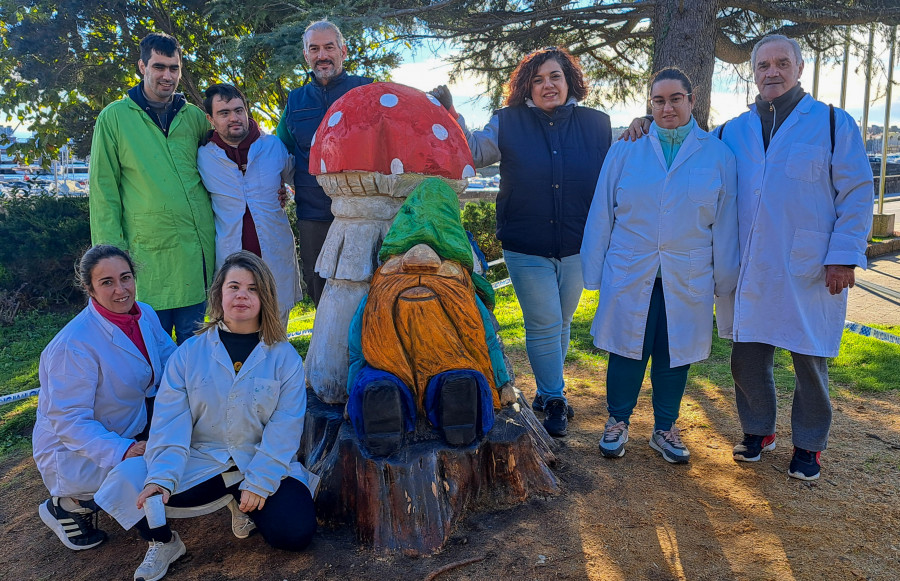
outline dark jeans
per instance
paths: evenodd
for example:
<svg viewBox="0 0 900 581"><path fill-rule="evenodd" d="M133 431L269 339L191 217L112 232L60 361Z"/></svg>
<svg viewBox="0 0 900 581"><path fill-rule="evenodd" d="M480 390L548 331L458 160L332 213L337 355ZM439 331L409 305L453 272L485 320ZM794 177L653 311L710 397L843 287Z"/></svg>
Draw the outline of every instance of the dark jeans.
<svg viewBox="0 0 900 581"><path fill-rule="evenodd" d="M171 309L159 310L156 311L163 329L167 334L171 334L174 328L177 345L180 345L189 338L190 338L203 322L206 308L206 301L193 305Z"/></svg>
<svg viewBox="0 0 900 581"><path fill-rule="evenodd" d="M317 526L314 503L309 489L301 482L289 477L282 480L277 491L266 499L263 508L248 513L266 542L275 548L292 551L302 551L309 545ZM241 494L239 482L228 488L220 474L185 491L171 496L167 505L174 507L187 507L200 506L216 500L227 494L232 494L239 503ZM171 530L168 524L155 529L150 529L145 517L134 526L145 540L167 542L171 540Z"/></svg>
<svg viewBox="0 0 900 581"><path fill-rule="evenodd" d="M326 280L318 275L315 271L315 266L332 222L304 220L298 220L297 227L299 236L300 254L302 265L302 276L306 287L306 291L317 307L324 289Z"/></svg>
<svg viewBox="0 0 900 581"><path fill-rule="evenodd" d="M610 353L607 376L607 397L609 414L617 421L628 422L636 404L648 361L652 358L651 365L652 402L654 411L654 430L669 430L678 417L690 366L686 365L670 368L669 347L665 303L661 279L657 278L652 293L648 313L641 360L632 359Z"/></svg>

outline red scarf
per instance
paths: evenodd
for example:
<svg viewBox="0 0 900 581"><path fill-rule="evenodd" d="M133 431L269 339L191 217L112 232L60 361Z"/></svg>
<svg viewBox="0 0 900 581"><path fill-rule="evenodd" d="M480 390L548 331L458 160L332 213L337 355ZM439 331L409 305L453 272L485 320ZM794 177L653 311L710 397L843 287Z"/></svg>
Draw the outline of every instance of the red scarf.
<svg viewBox="0 0 900 581"><path fill-rule="evenodd" d="M221 148L226 154L228 158L233 161L245 174L248 162L248 155L250 147L261 135L258 125L251 117L248 135L235 147L225 142L218 133L214 131L210 140ZM254 221L249 208L245 207L242 224L242 249L247 250L261 257L261 249Z"/></svg>
<svg viewBox="0 0 900 581"><path fill-rule="evenodd" d="M140 308L136 302L128 313L121 314L110 311L101 305L96 300L91 299L92 304L99 313L123 332L134 344L146 359L149 365L150 359L138 322L142 314Z"/></svg>

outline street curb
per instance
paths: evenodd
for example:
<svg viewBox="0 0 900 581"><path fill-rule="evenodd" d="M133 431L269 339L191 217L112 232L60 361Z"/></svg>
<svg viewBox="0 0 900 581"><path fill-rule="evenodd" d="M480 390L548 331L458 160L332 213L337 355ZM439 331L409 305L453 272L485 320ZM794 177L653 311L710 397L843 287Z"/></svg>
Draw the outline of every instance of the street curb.
<svg viewBox="0 0 900 581"><path fill-rule="evenodd" d="M900 237L896 238L893 238L879 242L873 242L868 244L866 251L867 258L872 258L900 252Z"/></svg>

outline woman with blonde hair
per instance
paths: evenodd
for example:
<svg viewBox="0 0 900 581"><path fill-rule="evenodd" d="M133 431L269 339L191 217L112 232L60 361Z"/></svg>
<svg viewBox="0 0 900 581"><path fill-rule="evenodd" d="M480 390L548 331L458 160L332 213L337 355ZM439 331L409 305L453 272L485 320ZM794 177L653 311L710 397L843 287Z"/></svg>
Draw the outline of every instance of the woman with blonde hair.
<svg viewBox="0 0 900 581"><path fill-rule="evenodd" d="M296 460L307 406L302 360L288 341L280 320L273 276L260 257L243 250L228 257L216 276L208 296L207 324L177 350L170 360L159 393L144 462L124 463L112 473L95 500L127 529L134 525L150 545L145 558L135 573L135 580L154 581L164 576L170 564L186 552L178 534L166 524L151 527L145 515L145 506L161 502L170 507L199 507L231 495L232 531L242 539L255 527L272 547L299 552L308 545L316 528L313 494L319 479Z"/></svg>

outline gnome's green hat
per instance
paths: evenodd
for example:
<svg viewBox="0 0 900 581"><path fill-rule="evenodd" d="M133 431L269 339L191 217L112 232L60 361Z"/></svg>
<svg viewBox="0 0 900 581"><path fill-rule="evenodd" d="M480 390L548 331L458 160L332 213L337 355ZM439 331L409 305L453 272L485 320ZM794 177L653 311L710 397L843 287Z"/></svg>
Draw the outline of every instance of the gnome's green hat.
<svg viewBox="0 0 900 581"><path fill-rule="evenodd" d="M459 199L453 189L440 178L428 178L419 184L409 195L397 214L391 227L383 242L379 255L380 261L386 261L390 256L402 254L414 246L420 244L427 244L443 259L459 262L471 272L473 268L472 250L466 233L460 221Z"/></svg>

